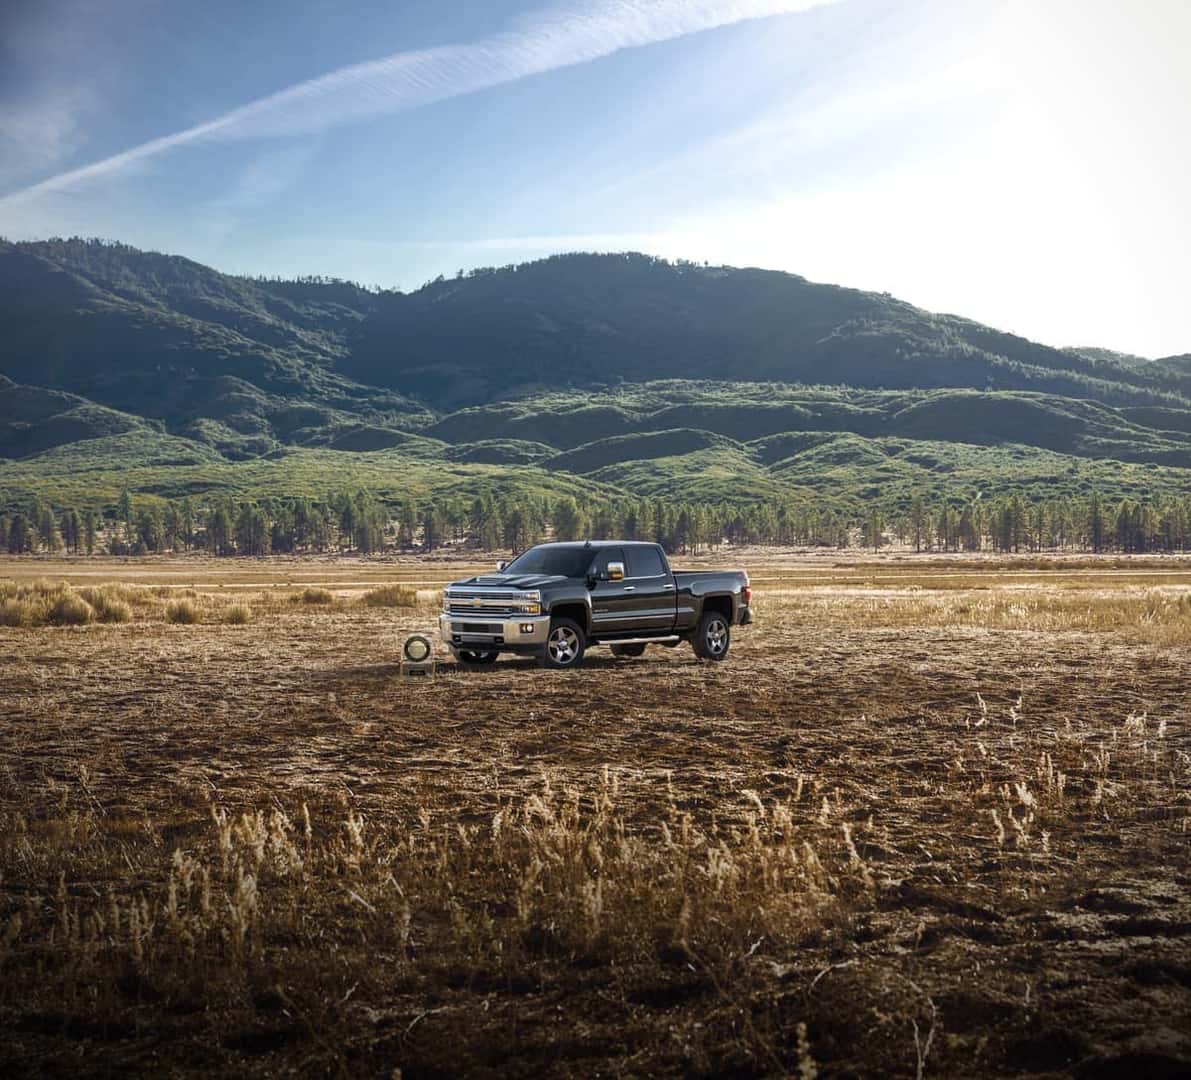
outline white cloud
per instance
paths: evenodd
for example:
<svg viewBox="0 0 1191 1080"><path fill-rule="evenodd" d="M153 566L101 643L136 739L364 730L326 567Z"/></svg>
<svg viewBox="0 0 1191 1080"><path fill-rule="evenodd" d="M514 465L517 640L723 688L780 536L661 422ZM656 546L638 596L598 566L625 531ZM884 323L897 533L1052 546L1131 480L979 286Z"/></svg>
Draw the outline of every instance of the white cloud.
<svg viewBox="0 0 1191 1080"><path fill-rule="evenodd" d="M633 48L747 20L801 11L837 0L604 0L596 6L570 6L546 12L510 31L468 44L398 52L383 59L352 65L274 93L208 121L152 140L92 164L63 173L0 198L0 208L122 171L178 147L202 141L273 137L320 131L335 125L420 106Z"/></svg>
<svg viewBox="0 0 1191 1080"><path fill-rule="evenodd" d="M19 104L12 102L0 104L0 183L9 178L17 180L34 172L59 165L77 151L82 134L80 128L86 96L79 88L64 87L30 102Z"/></svg>
<svg viewBox="0 0 1191 1080"><path fill-rule="evenodd" d="M271 146L254 156L238 173L227 191L206 203L198 213L208 241L222 241L262 208L273 202L296 182L315 154L317 147L312 141L279 146Z"/></svg>

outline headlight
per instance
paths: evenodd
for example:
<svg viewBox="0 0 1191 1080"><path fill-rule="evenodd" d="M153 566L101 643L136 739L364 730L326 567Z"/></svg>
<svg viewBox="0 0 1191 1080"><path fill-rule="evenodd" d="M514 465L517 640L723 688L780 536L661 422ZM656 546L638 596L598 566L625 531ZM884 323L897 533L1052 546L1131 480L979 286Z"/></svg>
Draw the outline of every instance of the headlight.
<svg viewBox="0 0 1191 1080"><path fill-rule="evenodd" d="M536 615L541 613L541 605L537 602L523 602L516 606L516 610L518 613Z"/></svg>

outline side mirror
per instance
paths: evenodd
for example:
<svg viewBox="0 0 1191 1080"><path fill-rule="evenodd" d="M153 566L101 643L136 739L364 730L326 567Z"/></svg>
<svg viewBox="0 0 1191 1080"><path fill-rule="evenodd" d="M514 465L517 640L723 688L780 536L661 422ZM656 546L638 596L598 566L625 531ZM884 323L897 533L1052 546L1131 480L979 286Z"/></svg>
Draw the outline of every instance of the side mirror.
<svg viewBox="0 0 1191 1080"><path fill-rule="evenodd" d="M607 565L607 580L612 581L619 581L624 579L625 575L625 567L623 562L609 562Z"/></svg>
<svg viewBox="0 0 1191 1080"><path fill-rule="evenodd" d="M502 560L497 563L497 572L503 572L508 565L508 561Z"/></svg>

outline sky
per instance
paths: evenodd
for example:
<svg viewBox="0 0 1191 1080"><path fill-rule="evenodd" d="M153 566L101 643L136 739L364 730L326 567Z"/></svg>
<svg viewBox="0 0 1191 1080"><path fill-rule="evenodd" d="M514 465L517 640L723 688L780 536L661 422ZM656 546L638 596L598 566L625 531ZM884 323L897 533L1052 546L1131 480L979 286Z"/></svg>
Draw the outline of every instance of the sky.
<svg viewBox="0 0 1191 1080"><path fill-rule="evenodd" d="M518 262L565 250L644 251L672 258L787 270L812 279L891 293L931 310L953 312L1053 345L1093 345L1151 357L1191 352L1191 3L1184 0L415 0L204 0L4 0L0 7L0 234L12 240L84 234L185 255L229 272L275 275L326 274L404 290L460 269Z"/></svg>

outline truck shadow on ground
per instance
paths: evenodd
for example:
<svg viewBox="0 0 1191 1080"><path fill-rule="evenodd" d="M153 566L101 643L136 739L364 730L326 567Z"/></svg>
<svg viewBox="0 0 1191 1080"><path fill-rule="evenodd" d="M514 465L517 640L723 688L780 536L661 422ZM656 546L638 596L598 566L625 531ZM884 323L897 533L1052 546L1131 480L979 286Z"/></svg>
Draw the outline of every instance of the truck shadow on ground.
<svg viewBox="0 0 1191 1080"><path fill-rule="evenodd" d="M524 673L540 672L544 675L568 674L567 670L553 670L541 668L534 657L514 657L503 657L493 664L466 664L450 659L439 659L436 664L435 677L455 679L462 678L473 679L491 678L514 671ZM307 677L312 683L341 685L354 682L365 683L396 681L401 679L401 662L394 661L382 663L332 667L320 672L313 672ZM576 671L646 670L650 665L647 658L619 659L610 657L587 657Z"/></svg>
<svg viewBox="0 0 1191 1080"><path fill-rule="evenodd" d="M511 656L501 658L496 662L488 664L468 664L452 660L439 660L437 667L439 674L487 676L511 670L532 671L540 670L551 673L561 673L567 669L543 669L534 657ZM586 656L579 667L571 670L607 670L632 666L634 661L606 656ZM643 658L638 658L636 662L639 667L643 662Z"/></svg>

